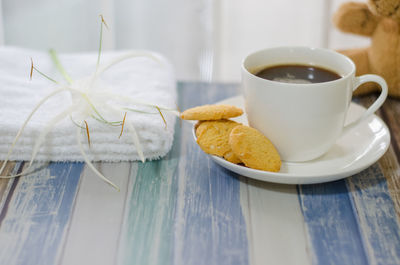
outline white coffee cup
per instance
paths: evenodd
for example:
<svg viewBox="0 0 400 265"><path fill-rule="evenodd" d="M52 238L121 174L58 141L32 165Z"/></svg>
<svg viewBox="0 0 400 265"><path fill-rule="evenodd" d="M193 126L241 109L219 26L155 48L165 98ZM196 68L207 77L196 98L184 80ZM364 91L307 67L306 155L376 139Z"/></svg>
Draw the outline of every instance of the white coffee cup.
<svg viewBox="0 0 400 265"><path fill-rule="evenodd" d="M245 101L245 107L249 125L257 129L270 139L280 153L282 160L296 162L312 160L326 153L334 144L341 135L363 121L380 107L387 97L387 85L384 79L376 75L364 75L359 77L355 76L356 69L354 63L347 57L341 54L327 49L304 47L278 47L261 50L250 54L242 62L242 85ZM340 75L339 79L321 83L303 84L285 83L264 79L254 75L260 70L269 66L283 65L285 64L295 64L317 66L330 70ZM381 93L377 100L373 103L359 119L349 125L344 126L346 116L352 97L352 93L362 84L368 82L377 82L381 87Z"/></svg>

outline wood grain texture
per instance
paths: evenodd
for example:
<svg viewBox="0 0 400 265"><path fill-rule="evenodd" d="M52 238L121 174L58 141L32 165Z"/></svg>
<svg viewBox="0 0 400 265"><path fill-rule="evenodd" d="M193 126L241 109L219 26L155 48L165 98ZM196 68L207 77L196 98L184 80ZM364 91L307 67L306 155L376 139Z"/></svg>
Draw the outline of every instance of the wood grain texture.
<svg viewBox="0 0 400 265"><path fill-rule="evenodd" d="M307 250L307 240L303 217L299 204L297 190L295 185L286 185L264 182L250 179L243 177L241 179L240 192L241 206L246 221L246 225L249 244L250 264L254 265L271 264L295 264L299 265L304 264L311 264L311 255L309 250Z"/></svg>
<svg viewBox="0 0 400 265"><path fill-rule="evenodd" d="M120 187L120 193L105 183L87 167L83 170L73 210L65 243L59 260L61 265L90 264L102 265L113 264L117 261L117 252L119 244L119 239L121 235L121 225L123 220L130 176L136 174L137 168L137 163L121 162L119 163L95 163L96 168L114 183Z"/></svg>
<svg viewBox="0 0 400 265"><path fill-rule="evenodd" d="M174 260L176 264L248 264L248 248L246 227L240 204L240 181L230 172L217 165L205 154L201 150L193 140L192 131L193 125L185 122L182 126L181 147L181 160L179 166L179 183L175 238L176 245ZM194 106L213 103L237 93L237 86L216 87L200 85L182 87L181 94L181 108L186 109Z"/></svg>
<svg viewBox="0 0 400 265"><path fill-rule="evenodd" d="M309 233L314 255L314 263L319 263L323 261L346 263L352 259L351 264L399 264L400 231L398 215L399 211L398 204L398 182L399 174L397 158L393 149L398 142L392 138L392 145L389 150L379 162L358 174L345 180L321 185L300 186L299 190L306 223ZM382 117L390 127L393 138L393 125L394 121L389 119L387 113L395 109L393 105L398 103L391 102L389 106L386 102L382 109L378 111L377 115ZM320 195L329 207L320 211L327 217L319 216L315 209L303 208L309 204L315 206ZM367 107L376 99L376 95L370 95L365 97L355 98L356 102ZM324 225L328 227L330 217L332 225L334 222L333 218L340 220L335 226L341 225L339 229L325 229ZM309 202L304 196L305 186L310 193L318 192L319 196L311 196ZM330 201L328 200L336 197L338 200ZM350 244L348 247L342 244ZM322 202L319 207L323 207ZM340 242L336 239L340 238Z"/></svg>
<svg viewBox="0 0 400 265"><path fill-rule="evenodd" d="M364 250L370 264L400 264L400 227L392 199L389 192L386 180L378 164L375 164L367 169L347 179L346 180L353 209L356 216Z"/></svg>
<svg viewBox="0 0 400 265"><path fill-rule="evenodd" d="M12 195L10 192L11 191L14 186L15 188L14 182L16 181L15 177L10 179L6 178L5 179L1 178L0 181L0 223L2 219L3 220L5 215L7 211L8 203ZM23 165L23 163L21 162L8 162L6 166L1 175L4 176L9 176L17 173Z"/></svg>
<svg viewBox="0 0 400 265"><path fill-rule="evenodd" d="M355 210L357 211L360 224L360 229L364 238L364 244L366 248L369 259L372 264L399 264L400 262L400 202L400 174L399 163L400 153L399 149L400 145L400 122L398 118L400 113L400 101L394 99L388 98L381 109L377 113L387 124L391 133L391 145L385 155L379 160L379 164L375 165L362 173L348 180L348 186L352 192ZM360 99L361 104L368 106L376 99L376 95L371 95Z"/></svg>
<svg viewBox="0 0 400 265"><path fill-rule="evenodd" d="M400 222L400 165L399 167L400 159L400 100L393 99L389 98L385 103L381 111L382 115L381 116L388 125L391 133L391 144L392 144L387 153L380 161L380 165L382 169L387 180L388 186L389 191L394 202L398 219Z"/></svg>
<svg viewBox="0 0 400 265"><path fill-rule="evenodd" d="M400 264L400 169L396 149L399 145L399 121L400 101L389 101L379 113L392 130L392 145L378 163L358 174L344 180L324 184L296 186L280 185L252 180L239 176L217 165L193 141L192 124L187 122L177 123L173 148L164 159L144 163L98 163L97 167L121 187L120 194L106 185L81 163L67 163L35 164L37 171L24 177L8 180L0 180L0 264L7 264L167 264L322 264ZM179 83L179 105L182 110L198 105L214 103L239 93L238 86L233 84ZM5 174L21 170L23 163L8 163ZM375 95L356 99L359 103L368 105L374 99Z"/></svg>
<svg viewBox="0 0 400 265"><path fill-rule="evenodd" d="M13 162L7 162L7 164L4 169L1 175L2 176L9 176L16 173L15 171L17 171L21 165L21 163ZM0 178L0 197L4 197L3 196L8 185L9 180L13 180L13 177L12 179L4 178ZM2 166L2 163L0 163L0 166Z"/></svg>
<svg viewBox="0 0 400 265"><path fill-rule="evenodd" d="M398 221L400 221L400 166L395 153L392 146L390 146L386 154L379 160L379 164L382 171L385 177L387 182L388 190L392 198L395 209L397 216Z"/></svg>
<svg viewBox="0 0 400 265"><path fill-rule="evenodd" d="M143 164L139 163L137 172L131 176L128 185L128 195L120 241L119 264L186 264L183 255L187 255L180 246L191 246L196 249L195 244L178 237L185 223L190 223L194 220L186 220L182 223L176 208L183 205L184 197L178 198L181 193L177 190L186 188L178 185L185 179L185 170L195 171L192 164L187 164L187 156L191 153L187 151L187 144L193 144L191 137L190 125L185 123L176 123L174 144L171 151L162 160L147 162ZM179 105L181 109L187 108L189 104L199 104L197 100L201 94L203 100L217 100L216 97L208 97L211 90L222 99L226 93L226 89L219 89L219 86L213 86L203 83L187 83L179 85ZM210 253L198 249L202 256L208 256ZM202 191L202 187L197 187L198 191ZM205 209L209 205L203 205Z"/></svg>
<svg viewBox="0 0 400 265"><path fill-rule="evenodd" d="M133 171L129 178L127 200L125 211L125 216L123 220L119 245L118 264L172 264L174 241L174 218L177 192L176 177L176 171L178 160L179 144L175 144L172 150L161 160L147 162L143 164L139 163L136 171Z"/></svg>
<svg viewBox="0 0 400 265"><path fill-rule="evenodd" d="M246 227L240 204L240 181L231 173L221 168L202 152L193 141L188 143L185 153L185 165L180 170L180 193L178 198L181 202L177 210L177 229L175 239L178 243L175 259L178 264L248 264L248 257ZM185 133L190 134L191 126Z"/></svg>
<svg viewBox="0 0 400 265"><path fill-rule="evenodd" d="M376 114L383 119L383 120L388 126L391 133L391 145L386 153L379 161L380 167L386 179L389 192L393 201L398 220L400 222L400 165L399 167L400 159L400 100L388 98L380 110L378 110ZM358 102L366 107L372 104L372 102L378 97L375 95L371 95L359 98L358 97Z"/></svg>
<svg viewBox="0 0 400 265"><path fill-rule="evenodd" d="M52 163L48 166L37 162L34 166L36 170L32 173L18 179L13 193L8 205L7 212L0 226L0 255L2 264L53 264L57 263L58 254L65 235L79 179L80 173L83 167L83 163Z"/></svg>
<svg viewBox="0 0 400 265"><path fill-rule="evenodd" d="M303 214L308 237L308 248L311 253L313 264L358 264L362 265L367 264L367 258L364 251L362 239L359 232L356 214L353 210L352 202L351 202L345 180L341 180L333 182L311 185L304 185L298 186L300 203Z"/></svg>
<svg viewBox="0 0 400 265"><path fill-rule="evenodd" d="M382 113L382 117L388 125L389 128L391 133L393 149L396 155L398 160L400 160L400 101L397 99L388 98L385 102L381 112Z"/></svg>

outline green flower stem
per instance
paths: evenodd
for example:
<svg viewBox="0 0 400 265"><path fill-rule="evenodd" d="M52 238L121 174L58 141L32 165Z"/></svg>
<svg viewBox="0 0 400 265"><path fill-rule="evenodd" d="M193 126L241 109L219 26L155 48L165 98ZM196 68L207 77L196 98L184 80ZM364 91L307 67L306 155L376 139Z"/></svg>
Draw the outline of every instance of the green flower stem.
<svg viewBox="0 0 400 265"><path fill-rule="evenodd" d="M73 80L72 79L65 70L61 64L58 58L56 51L54 49L50 49L49 51L51 58L53 61L55 65L59 71L65 79L69 84L72 84Z"/></svg>

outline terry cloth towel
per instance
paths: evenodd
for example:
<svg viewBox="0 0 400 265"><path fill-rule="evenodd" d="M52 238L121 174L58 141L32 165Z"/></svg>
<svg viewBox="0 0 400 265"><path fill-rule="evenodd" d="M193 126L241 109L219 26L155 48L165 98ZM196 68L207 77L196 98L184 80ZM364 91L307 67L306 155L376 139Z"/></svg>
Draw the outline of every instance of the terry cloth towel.
<svg viewBox="0 0 400 265"><path fill-rule="evenodd" d="M42 161L83 161L83 157L78 147L77 137L81 139L82 145L90 160L95 161L125 161L140 160L134 141L133 132L127 124L132 124L136 131L140 141L145 158L149 160L160 158L168 152L172 145L176 117L166 111L162 111L166 124L156 108L152 107L133 106L125 102L124 107L150 112L152 114L127 111L126 120L121 138L121 126L110 126L90 117L85 118L89 128L90 143L89 147L85 124L76 124L79 119L79 105L72 119L69 115L57 123L47 135L36 158ZM0 47L0 160L4 160L17 133L32 110L44 97L67 83L56 68L49 54L45 52L11 47ZM176 84L172 67L165 58L155 53L149 52L156 60L146 57L138 57L127 60L115 65L104 72L96 83L104 87L109 87L111 92L121 98L128 97L148 103L176 110ZM9 160L30 160L36 140L52 119L72 105L72 94L68 90L50 98L38 110L27 125L15 147ZM74 81L87 77L95 72L97 60L97 53L84 53L82 54L60 54L59 59L65 70ZM100 115L107 121L122 121L125 111L116 112L101 106L94 106ZM100 68L116 58L128 53L130 51L119 51L117 52L102 52L100 62ZM43 73L61 83L61 85L53 83L35 71L30 81L31 57L35 67ZM76 137L78 128L80 136ZM89 105L82 99L83 104Z"/></svg>

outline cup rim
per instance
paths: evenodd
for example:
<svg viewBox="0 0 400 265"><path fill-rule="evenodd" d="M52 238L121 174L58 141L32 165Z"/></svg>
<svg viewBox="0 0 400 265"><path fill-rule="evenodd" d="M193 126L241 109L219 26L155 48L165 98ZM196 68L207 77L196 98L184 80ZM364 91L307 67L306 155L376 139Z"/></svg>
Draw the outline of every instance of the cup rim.
<svg viewBox="0 0 400 265"><path fill-rule="evenodd" d="M258 80L263 81L267 83L271 83L275 85L280 85L297 87L304 86L313 86L325 84L332 84L336 82L340 82L345 79L349 78L351 75L355 74L356 67L353 61L348 57L342 54L331 49L315 47L307 46L277 46L275 47L271 47L257 50L250 53L243 58L241 64L242 71L254 78ZM339 57L351 65L351 71L346 74L340 78L335 80L317 83L308 83L304 84L294 83L287 83L270 80L259 77L248 70L245 66L246 60L251 56L257 53L260 53L268 50L273 51L274 50L282 49L291 50L295 49L297 50L301 50L318 51L328 53ZM322 64L320 67L324 67Z"/></svg>

